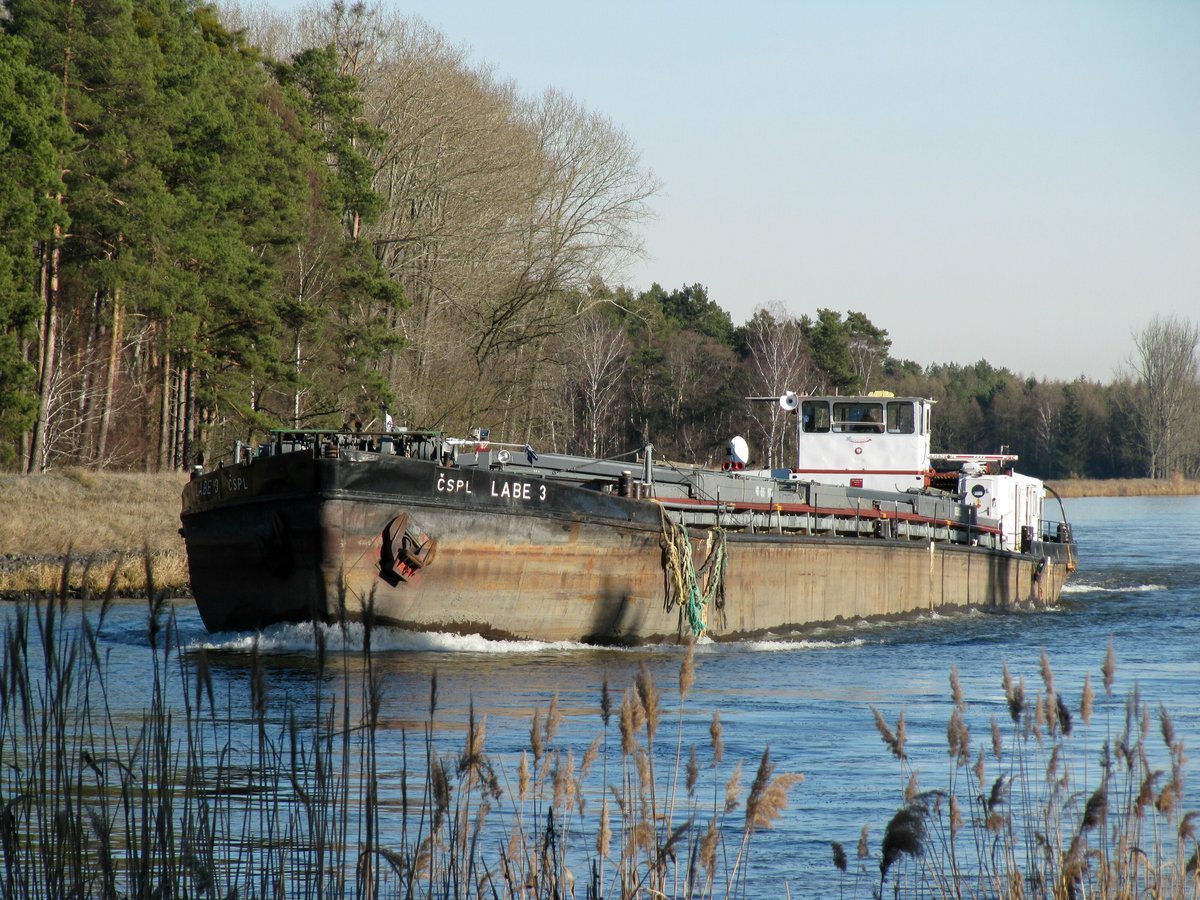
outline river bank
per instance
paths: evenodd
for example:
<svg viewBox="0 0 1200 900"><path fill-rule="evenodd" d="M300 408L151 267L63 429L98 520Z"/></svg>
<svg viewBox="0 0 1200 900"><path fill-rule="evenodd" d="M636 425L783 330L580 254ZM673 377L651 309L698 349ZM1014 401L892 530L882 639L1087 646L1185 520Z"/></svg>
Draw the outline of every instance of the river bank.
<svg viewBox="0 0 1200 900"><path fill-rule="evenodd" d="M1064 498L1099 497L1178 496L1191 496L1200 495L1200 480L1188 480L1177 475L1172 478L1159 480L1146 478L1130 479L1077 479L1051 480L1046 482L1047 486Z"/></svg>
<svg viewBox="0 0 1200 900"><path fill-rule="evenodd" d="M180 596L190 593L183 541L179 534L180 495L188 476L183 473L146 474L71 469L30 476L0 473L0 597L29 592L49 592L61 589L64 561L70 556L73 560L69 591L112 589L121 594L136 594L145 591L145 555L150 554L155 585ZM1200 481L1177 478L1170 480L1132 479L1096 480L1073 479L1047 482L1064 499L1087 497L1119 497L1200 494Z"/></svg>
<svg viewBox="0 0 1200 900"><path fill-rule="evenodd" d="M151 474L71 470L28 476L0 473L0 597L29 592L49 592L61 589L65 560L72 559L67 588L70 592L112 590L121 595L144 593L146 585L145 559L150 557L155 585L175 594L189 592L184 544L179 533L180 494L188 476L182 473Z"/></svg>

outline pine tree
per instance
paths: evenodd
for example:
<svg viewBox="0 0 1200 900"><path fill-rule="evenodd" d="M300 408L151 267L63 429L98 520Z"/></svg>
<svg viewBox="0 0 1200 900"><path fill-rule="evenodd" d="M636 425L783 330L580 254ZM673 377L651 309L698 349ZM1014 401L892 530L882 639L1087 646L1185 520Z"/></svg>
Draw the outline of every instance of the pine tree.
<svg viewBox="0 0 1200 900"><path fill-rule="evenodd" d="M851 353L851 334L847 324L842 322L841 315L835 311L827 309L818 309L815 323L805 315L801 321L801 331L807 342L813 362L824 377L827 389L853 393L862 387Z"/></svg>
<svg viewBox="0 0 1200 900"><path fill-rule="evenodd" d="M0 465L13 461L16 438L33 424L37 410L36 369L27 361L26 349L40 315L41 300L37 287L39 249L50 243L56 225L61 228L67 221L55 199L62 191L58 157L69 141L69 132L54 102L54 83L47 75L28 65L29 45L24 39L0 31Z"/></svg>
<svg viewBox="0 0 1200 900"><path fill-rule="evenodd" d="M1077 386L1073 384L1067 384L1062 387L1064 402L1058 421L1056 474L1068 477L1081 477L1086 473L1089 442Z"/></svg>
<svg viewBox="0 0 1200 900"><path fill-rule="evenodd" d="M381 363L386 354L403 346L394 319L405 302L400 286L391 280L374 254L363 229L377 219L382 203L373 186L374 169L363 152L379 144L383 134L365 120L357 80L339 70L334 47L305 50L288 63L277 65L275 74L306 128L312 188L308 226L288 266L281 308L292 337L290 358L296 381L291 401L291 420L297 425L364 412L390 397Z"/></svg>

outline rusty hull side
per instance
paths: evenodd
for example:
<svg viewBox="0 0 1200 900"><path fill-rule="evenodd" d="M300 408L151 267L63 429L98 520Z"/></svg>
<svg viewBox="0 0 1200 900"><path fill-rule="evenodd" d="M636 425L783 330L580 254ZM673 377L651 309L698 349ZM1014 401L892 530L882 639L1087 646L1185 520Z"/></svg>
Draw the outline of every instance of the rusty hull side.
<svg viewBox="0 0 1200 900"><path fill-rule="evenodd" d="M330 592L344 581L348 612L357 616L373 598L375 615L382 621L412 629L482 634L487 637L620 644L676 639L681 634L679 609L666 610L660 530L623 522L603 524L588 520L479 511L468 517L458 510L412 505L406 510L414 527L437 540L430 564L392 587L380 577L381 528L397 513L396 507L379 501L341 500L327 506L326 539L344 552L345 570L332 563L323 572ZM336 547L329 546L325 558L336 559Z"/></svg>
<svg viewBox="0 0 1200 900"><path fill-rule="evenodd" d="M846 620L895 618L916 613L970 607L998 610L1045 605L1057 599L1068 571L1061 563L1051 562L1040 570L1036 560L1019 554L922 541L759 535L730 535L728 541L729 566L726 578L727 601L723 612L710 615L710 628L715 639L765 633L770 631Z"/></svg>
<svg viewBox="0 0 1200 900"><path fill-rule="evenodd" d="M385 460L382 469L374 456L341 466L334 501L325 505L323 578L330 593L342 586L349 614L358 615L373 599L375 615L383 621L407 628L481 634L487 637L619 644L677 639L682 622L679 609L666 609L661 544L662 514L656 505L549 481L478 469L448 469L421 462ZM396 515L406 514L410 533L434 541L429 564L393 586L380 576L383 530Z"/></svg>

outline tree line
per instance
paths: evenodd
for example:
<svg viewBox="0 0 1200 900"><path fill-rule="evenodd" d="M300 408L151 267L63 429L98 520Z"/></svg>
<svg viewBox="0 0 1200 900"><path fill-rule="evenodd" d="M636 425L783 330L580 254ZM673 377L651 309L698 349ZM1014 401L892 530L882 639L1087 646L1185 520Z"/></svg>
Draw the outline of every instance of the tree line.
<svg viewBox="0 0 1200 900"><path fill-rule="evenodd" d="M1200 476L1196 327L1187 321L1155 319L1136 337L1132 370L1111 383L1034 381L990 364L923 366L891 357L888 333L860 313L822 308L797 317L776 303L737 326L700 283L672 288L619 286L621 265L640 250L638 227L658 186L626 133L559 91L528 97L425 24L358 3L335 2L294 19L183 0L4 0L0 37L0 465L33 473L65 464L167 471L221 458L236 439L252 440L268 427L338 427L352 416L378 428L386 409L399 423L460 433L484 425L499 439L607 456L653 442L661 458L719 464L730 435L744 434L760 462L787 466L794 453L792 422L776 405L744 400L784 392L887 390L937 399L934 439L939 450L1019 453L1023 470L1050 477Z"/></svg>

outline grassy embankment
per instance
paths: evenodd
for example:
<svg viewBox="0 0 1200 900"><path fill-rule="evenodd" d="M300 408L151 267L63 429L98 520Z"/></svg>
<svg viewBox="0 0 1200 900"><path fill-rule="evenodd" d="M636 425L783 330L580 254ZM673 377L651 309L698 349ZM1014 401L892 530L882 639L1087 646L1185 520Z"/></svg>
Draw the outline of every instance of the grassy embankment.
<svg viewBox="0 0 1200 900"><path fill-rule="evenodd" d="M120 594L145 591L145 550L150 552L156 586L173 593L188 591L188 577L183 542L179 534L180 494L188 476L180 473L159 474L115 473L73 469L33 476L0 474L0 596L26 591L53 592L61 587L64 557L72 556L68 590L80 589L86 571L87 587L101 592L111 585Z"/></svg>
<svg viewBox="0 0 1200 900"><path fill-rule="evenodd" d="M1145 478L1137 479L1113 479L1097 480L1081 479L1051 480L1046 483L1064 498L1095 497L1172 496L1192 496L1200 494L1200 480L1189 480L1177 475L1170 479L1158 480Z"/></svg>
<svg viewBox="0 0 1200 900"><path fill-rule="evenodd" d="M116 568L115 590L123 594L145 590L143 550L151 551L156 584L173 593L187 593L188 581L185 555L179 529L180 493L187 477L179 473L158 474L112 473L70 469L36 476L0 475L0 596L27 591L52 591L60 589L63 571L62 560L69 553L75 557L69 590L79 590L87 566L88 586L94 590L106 589ZM1050 485L1064 498L1095 496L1200 495L1200 482L1178 478L1166 481L1143 479L1050 481Z"/></svg>

